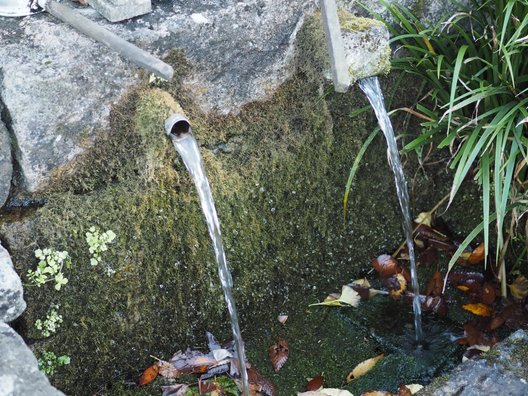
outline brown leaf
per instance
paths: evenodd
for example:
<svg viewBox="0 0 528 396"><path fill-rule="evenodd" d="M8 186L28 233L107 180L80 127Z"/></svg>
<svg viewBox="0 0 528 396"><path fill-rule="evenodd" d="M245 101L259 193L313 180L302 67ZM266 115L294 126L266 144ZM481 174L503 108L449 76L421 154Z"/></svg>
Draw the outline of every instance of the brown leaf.
<svg viewBox="0 0 528 396"><path fill-rule="evenodd" d="M354 380L364 375L374 367L384 356L384 353L379 355L365 360L357 365L348 375L346 379L348 384Z"/></svg>
<svg viewBox="0 0 528 396"><path fill-rule="evenodd" d="M507 306L499 313L495 316L491 322L490 327L491 330L495 330L505 323L509 326L508 327L516 329L517 328L526 327L528 323L528 313L524 307L519 303L515 303Z"/></svg>
<svg viewBox="0 0 528 396"><path fill-rule="evenodd" d="M347 286L349 286L357 292L361 298L361 300L368 300L370 296L370 287L368 287L358 284L352 283Z"/></svg>
<svg viewBox="0 0 528 396"><path fill-rule="evenodd" d="M159 368L158 374L165 378L170 378L174 379L179 378L181 374L171 363L166 361L161 360L157 363Z"/></svg>
<svg viewBox="0 0 528 396"><path fill-rule="evenodd" d="M412 394L411 390L404 385L402 385L404 384L400 385L398 389L398 393L397 396L412 396Z"/></svg>
<svg viewBox="0 0 528 396"><path fill-rule="evenodd" d="M455 270L450 272L449 279L450 283L454 286L458 288L461 286L467 287L467 290L471 292L478 292L480 289L484 281L484 275L480 272L460 270Z"/></svg>
<svg viewBox="0 0 528 396"><path fill-rule="evenodd" d="M437 270L434 274L432 278L430 280L427 285L426 295L431 296L440 296L442 295L443 285L443 277L440 271Z"/></svg>
<svg viewBox="0 0 528 396"><path fill-rule="evenodd" d="M255 368L249 367L247 370L248 378L250 385L252 389L260 394L264 394L266 396L275 396L275 389L273 384L267 379L260 374Z"/></svg>
<svg viewBox="0 0 528 396"><path fill-rule="evenodd" d="M436 260L437 258L437 254L438 250L434 247L433 246L429 246L421 252L418 258L418 263L419 265L424 267L428 267L433 264Z"/></svg>
<svg viewBox="0 0 528 396"><path fill-rule="evenodd" d="M185 396L189 388L189 386L185 384L175 384L173 385L165 386L161 386L162 392L162 396Z"/></svg>
<svg viewBox="0 0 528 396"><path fill-rule="evenodd" d="M492 312L492 309L488 306L484 304L480 303L472 303L470 304L466 304L462 306L462 308L476 315L481 316L487 317L491 316Z"/></svg>
<svg viewBox="0 0 528 396"><path fill-rule="evenodd" d="M399 299L404 292L406 291L407 287L407 282L404 276L400 273L397 274L383 280L383 284L389 291L389 295L394 299Z"/></svg>
<svg viewBox="0 0 528 396"><path fill-rule="evenodd" d="M146 369L144 371L140 376L138 380L138 385L142 386L151 383L158 375L159 370L159 366L158 361L150 366Z"/></svg>
<svg viewBox="0 0 528 396"><path fill-rule="evenodd" d="M471 346L476 345L483 345L492 346L494 343L494 341L489 339L485 334L485 333L478 329L477 328L474 321L470 321L464 325L464 337L457 340L457 343L461 345L467 345Z"/></svg>
<svg viewBox="0 0 528 396"><path fill-rule="evenodd" d="M447 305L444 299L440 296L428 296L421 302L421 306L424 311L432 311L442 317L445 317L447 313Z"/></svg>
<svg viewBox="0 0 528 396"><path fill-rule="evenodd" d="M268 355L273 367L275 372L278 372L284 365L288 359L289 355L289 347L285 340L279 338L277 343L271 346L268 350Z"/></svg>
<svg viewBox="0 0 528 396"><path fill-rule="evenodd" d="M314 391L318 390L324 386L324 378L321 374L309 380L306 386L306 391Z"/></svg>
<svg viewBox="0 0 528 396"><path fill-rule="evenodd" d="M391 256L386 254L384 254L379 256L373 261L373 265L374 269L378 272L381 277L387 277L395 274L401 272L401 269L397 262L397 260Z"/></svg>
<svg viewBox="0 0 528 396"><path fill-rule="evenodd" d="M484 259L485 250L485 246L482 242L473 250L467 259L467 263L471 265L475 265L481 263Z"/></svg>
<svg viewBox="0 0 528 396"><path fill-rule="evenodd" d="M480 300L481 300L483 304L489 305L493 304L495 300L497 295L495 289L495 288L491 283L487 282L485 282L480 292Z"/></svg>
<svg viewBox="0 0 528 396"><path fill-rule="evenodd" d="M415 241L422 241L425 245L434 247L438 250L449 252L454 252L456 249L456 244L445 235L437 230L424 224L422 224L418 226L417 225L415 233L416 233Z"/></svg>
<svg viewBox="0 0 528 396"><path fill-rule="evenodd" d="M525 298L528 294L528 280L525 276L521 275L519 275L514 281L512 284L508 285L510 289L510 293L512 294L513 298L517 300L521 300Z"/></svg>

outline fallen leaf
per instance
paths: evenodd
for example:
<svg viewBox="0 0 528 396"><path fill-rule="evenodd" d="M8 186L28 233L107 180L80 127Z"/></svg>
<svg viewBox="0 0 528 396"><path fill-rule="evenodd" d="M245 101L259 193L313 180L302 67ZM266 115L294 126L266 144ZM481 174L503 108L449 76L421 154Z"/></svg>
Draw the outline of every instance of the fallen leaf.
<svg viewBox="0 0 528 396"><path fill-rule="evenodd" d="M341 294L337 295L330 295L321 303L310 304L310 306L316 306L320 305L325 306L333 306L344 307L349 306L356 307L359 305L361 298L358 292L348 285L342 286L342 290Z"/></svg>
<svg viewBox="0 0 528 396"><path fill-rule="evenodd" d="M401 269L397 262L397 260L390 255L384 254L379 256L373 261L373 265L374 269L378 272L381 277L387 277L395 274L401 272Z"/></svg>
<svg viewBox="0 0 528 396"><path fill-rule="evenodd" d="M411 394L414 394L418 392L424 388L424 386L420 384L408 384L404 386L409 389L411 392Z"/></svg>
<svg viewBox="0 0 528 396"><path fill-rule="evenodd" d="M521 275L519 275L514 281L512 284L508 285L511 293L514 299L519 300L521 300L525 298L528 294L528 280L525 276Z"/></svg>
<svg viewBox="0 0 528 396"><path fill-rule="evenodd" d="M434 274L433 276L427 284L426 295L431 296L440 296L442 295L443 285L443 277L441 272L437 270Z"/></svg>
<svg viewBox="0 0 528 396"><path fill-rule="evenodd" d="M467 345L471 346L476 345L486 345L490 346L494 344L494 341L489 339L482 331L478 329L474 321L470 321L464 325L464 337L458 339L457 342L460 345Z"/></svg>
<svg viewBox="0 0 528 396"><path fill-rule="evenodd" d="M173 384L175 385L161 386L162 392L162 396L185 396L189 388L189 386L185 384Z"/></svg>
<svg viewBox="0 0 528 396"><path fill-rule="evenodd" d="M424 224L430 227L432 226L432 213L430 212L420 212L417 217L414 221L415 223L420 224Z"/></svg>
<svg viewBox="0 0 528 396"><path fill-rule="evenodd" d="M528 321L528 313L521 303L515 303L507 306L493 318L490 325L490 329L494 330L506 323L509 327L514 329L519 328L523 328L527 327Z"/></svg>
<svg viewBox="0 0 528 396"><path fill-rule="evenodd" d="M491 348L492 347L485 345L474 345L470 347L464 352L462 359L462 363L474 357L479 355L483 352L488 352Z"/></svg>
<svg viewBox="0 0 528 396"><path fill-rule="evenodd" d="M495 288L491 283L487 282L485 282L480 292L480 299L483 304L489 305L493 304L496 298L496 293Z"/></svg>
<svg viewBox="0 0 528 396"><path fill-rule="evenodd" d="M475 265L482 262L484 260L485 250L485 246L482 242L473 250L467 259L467 262L471 265Z"/></svg>
<svg viewBox="0 0 528 396"><path fill-rule="evenodd" d="M407 282L403 274L399 273L383 280L383 284L389 291L389 295L394 299L399 299L404 292L406 291L407 287Z"/></svg>
<svg viewBox="0 0 528 396"><path fill-rule="evenodd" d="M164 377L165 378L170 378L174 379L179 378L181 374L171 363L166 361L161 360L157 363L159 368L158 374Z"/></svg>
<svg viewBox="0 0 528 396"><path fill-rule="evenodd" d="M412 393L410 389L406 386L402 384L398 387L398 391L397 396L412 396Z"/></svg>
<svg viewBox="0 0 528 396"><path fill-rule="evenodd" d="M372 391L367 391L362 393L361 396L394 396L393 394L387 391L380 391L370 390Z"/></svg>
<svg viewBox="0 0 528 396"><path fill-rule="evenodd" d="M306 386L306 391L315 391L321 389L324 385L324 378L321 374L309 380Z"/></svg>
<svg viewBox="0 0 528 396"><path fill-rule="evenodd" d="M458 288L461 286L467 287L467 290L471 292L478 292L480 289L484 281L484 276L482 273L474 271L458 270L453 270L449 275L449 280L452 285Z"/></svg>
<svg viewBox="0 0 528 396"><path fill-rule="evenodd" d="M276 373L282 368L288 359L289 355L289 347L285 340L279 338L277 343L268 348L268 355L274 369Z"/></svg>
<svg viewBox="0 0 528 396"><path fill-rule="evenodd" d="M476 315L481 316L487 317L491 316L492 312L492 309L488 306L482 303L473 303L469 304L466 304L462 306L462 308Z"/></svg>
<svg viewBox="0 0 528 396"><path fill-rule="evenodd" d="M430 266L435 262L437 258L437 254L438 250L433 246L429 246L420 253L418 259L418 265L425 267L429 267Z"/></svg>
<svg viewBox="0 0 528 396"><path fill-rule="evenodd" d="M445 317L447 313L447 305L444 299L440 296L426 296L421 302L421 306L423 311L432 311L440 316Z"/></svg>
<svg viewBox="0 0 528 396"><path fill-rule="evenodd" d="M157 362L150 366L146 369L144 371L140 376L138 380L138 385L142 386L151 383L158 375L159 370L159 366Z"/></svg>
<svg viewBox="0 0 528 396"><path fill-rule="evenodd" d="M277 319L282 325L286 325L285 324L288 318L288 315L279 315L277 318Z"/></svg>
<svg viewBox="0 0 528 396"><path fill-rule="evenodd" d="M255 368L249 367L247 370L248 378L249 384L250 382L250 387L260 394L264 394L266 396L275 396L275 389L273 384L267 379L260 374ZM238 381L237 384L240 390L242 385L240 381Z"/></svg>
<svg viewBox="0 0 528 396"><path fill-rule="evenodd" d="M370 358L358 364L348 375L346 379L348 384L354 380L364 375L374 367L384 356L384 354L381 354L375 357Z"/></svg>

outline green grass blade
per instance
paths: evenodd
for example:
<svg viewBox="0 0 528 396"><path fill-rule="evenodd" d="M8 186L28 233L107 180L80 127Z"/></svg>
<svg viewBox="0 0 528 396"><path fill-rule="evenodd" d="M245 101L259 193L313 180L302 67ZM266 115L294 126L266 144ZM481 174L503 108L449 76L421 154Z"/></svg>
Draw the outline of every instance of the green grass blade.
<svg viewBox="0 0 528 396"><path fill-rule="evenodd" d="M361 147L355 159L352 167L350 171L348 179L346 184L343 202L343 212L344 220L346 223L346 216L347 206L349 194L351 187L352 182L357 171L359 167L361 160L367 149L371 143L378 134L380 132L380 128L376 128L368 137Z"/></svg>

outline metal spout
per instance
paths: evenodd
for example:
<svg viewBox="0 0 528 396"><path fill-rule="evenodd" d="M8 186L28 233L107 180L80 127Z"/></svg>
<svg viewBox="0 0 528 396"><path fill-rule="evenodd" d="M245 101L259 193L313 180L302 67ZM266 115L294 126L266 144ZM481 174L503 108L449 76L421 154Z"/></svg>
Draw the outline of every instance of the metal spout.
<svg viewBox="0 0 528 396"><path fill-rule="evenodd" d="M172 114L165 122L165 130L167 135L172 139L180 139L184 137L184 135L192 133L192 129L190 123L186 117L182 114Z"/></svg>

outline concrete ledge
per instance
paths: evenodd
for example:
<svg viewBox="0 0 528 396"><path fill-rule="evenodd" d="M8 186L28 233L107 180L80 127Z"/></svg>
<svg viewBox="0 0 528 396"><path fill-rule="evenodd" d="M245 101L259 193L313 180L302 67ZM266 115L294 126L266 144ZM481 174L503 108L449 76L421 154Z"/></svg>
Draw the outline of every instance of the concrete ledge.
<svg viewBox="0 0 528 396"><path fill-rule="evenodd" d="M89 0L88 3L108 20L112 22L116 22L131 18L151 12L152 9L150 0Z"/></svg>

